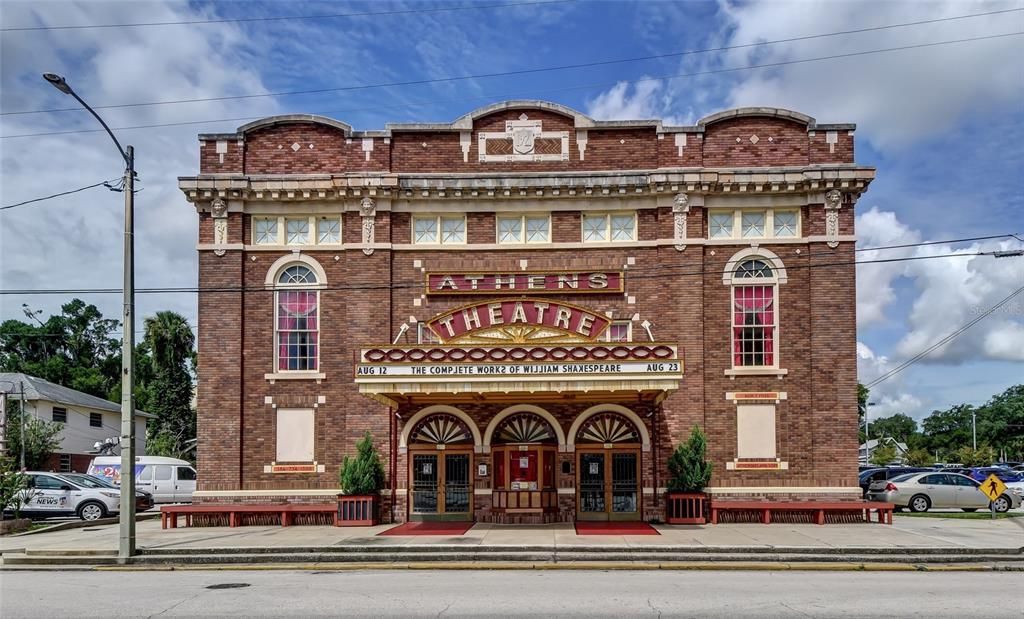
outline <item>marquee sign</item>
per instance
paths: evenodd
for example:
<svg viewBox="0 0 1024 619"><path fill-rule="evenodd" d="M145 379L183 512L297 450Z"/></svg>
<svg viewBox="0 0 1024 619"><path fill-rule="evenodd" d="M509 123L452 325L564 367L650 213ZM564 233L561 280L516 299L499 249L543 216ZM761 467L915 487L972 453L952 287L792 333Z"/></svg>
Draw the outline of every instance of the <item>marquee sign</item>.
<svg viewBox="0 0 1024 619"><path fill-rule="evenodd" d="M579 335L588 339L596 339L611 323L608 317L571 304L531 299L519 299L494 302L483 302L454 309L434 317L426 325L444 341L475 331L501 327L514 327L518 325L531 325Z"/></svg>
<svg viewBox="0 0 1024 619"><path fill-rule="evenodd" d="M584 376L597 375L626 377L639 375L680 377L682 373L682 363L677 359L643 362L636 361L593 363L485 363L478 364L464 363L384 364L359 364L356 373L356 377L417 377L452 378L483 377L490 378L515 376L526 378L548 376Z"/></svg>
<svg viewBox="0 0 1024 619"><path fill-rule="evenodd" d="M433 295L461 295L472 294L511 295L527 293L533 294L588 293L620 293L624 291L624 279L622 271L576 271L559 273L524 271L515 273L428 273L426 277L426 293Z"/></svg>

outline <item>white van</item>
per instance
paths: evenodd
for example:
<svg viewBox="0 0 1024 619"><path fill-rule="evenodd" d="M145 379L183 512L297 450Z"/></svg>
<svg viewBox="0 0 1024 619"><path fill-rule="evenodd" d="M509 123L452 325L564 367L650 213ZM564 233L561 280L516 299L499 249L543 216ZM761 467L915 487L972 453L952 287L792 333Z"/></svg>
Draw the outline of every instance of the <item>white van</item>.
<svg viewBox="0 0 1024 619"><path fill-rule="evenodd" d="M135 471L137 488L152 494L155 503L173 503L192 502L192 496L196 488L196 472L189 462L168 457L148 456L136 457ZM88 470L89 474L105 479L119 486L121 473L121 458L117 456L101 456L93 459Z"/></svg>

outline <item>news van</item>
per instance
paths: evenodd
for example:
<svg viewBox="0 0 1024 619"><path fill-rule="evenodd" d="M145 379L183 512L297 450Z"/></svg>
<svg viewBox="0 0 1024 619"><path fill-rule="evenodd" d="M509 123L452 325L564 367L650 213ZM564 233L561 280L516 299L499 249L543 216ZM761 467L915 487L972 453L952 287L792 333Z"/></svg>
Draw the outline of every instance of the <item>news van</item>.
<svg viewBox="0 0 1024 619"><path fill-rule="evenodd" d="M137 488L152 494L155 503L191 503L196 487L196 471L189 462L174 458L154 456L140 456L135 458L135 474ZM88 470L89 474L106 480L119 486L121 477L121 458L117 456L101 456L93 459Z"/></svg>

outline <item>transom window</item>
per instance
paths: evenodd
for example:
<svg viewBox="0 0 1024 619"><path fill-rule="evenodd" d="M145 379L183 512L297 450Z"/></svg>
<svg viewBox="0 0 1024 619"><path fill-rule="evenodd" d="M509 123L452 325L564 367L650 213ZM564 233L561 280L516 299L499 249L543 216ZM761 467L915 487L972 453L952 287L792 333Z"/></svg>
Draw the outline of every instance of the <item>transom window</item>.
<svg viewBox="0 0 1024 619"><path fill-rule="evenodd" d="M627 242L636 240L636 213L584 213L582 219L582 237L584 242Z"/></svg>
<svg viewBox="0 0 1024 619"><path fill-rule="evenodd" d="M466 244L466 220L465 216L454 215L456 216L413 216L413 243L418 244Z"/></svg>
<svg viewBox="0 0 1024 619"><path fill-rule="evenodd" d="M497 216L497 242L510 244L521 243L545 243L550 241L550 215L525 215L519 216L501 215Z"/></svg>
<svg viewBox="0 0 1024 619"><path fill-rule="evenodd" d="M319 283L316 274L306 265L291 265L284 269L277 278L275 335L276 343L277 366L278 371L314 371L318 369L318 344L319 328L318 311L319 291L314 287Z"/></svg>
<svg viewBox="0 0 1024 619"><path fill-rule="evenodd" d="M734 367L777 367L776 342L778 320L775 302L777 284L774 271L766 261L758 259L748 259L740 263L733 273L732 298L732 346Z"/></svg>
<svg viewBox="0 0 1024 619"><path fill-rule="evenodd" d="M711 208L708 217L708 239L758 239L781 238L796 238L800 236L800 220L799 211L795 209L717 209Z"/></svg>
<svg viewBox="0 0 1024 619"><path fill-rule="evenodd" d="M252 242L257 245L332 245L341 243L341 214L328 216L268 217L252 217Z"/></svg>

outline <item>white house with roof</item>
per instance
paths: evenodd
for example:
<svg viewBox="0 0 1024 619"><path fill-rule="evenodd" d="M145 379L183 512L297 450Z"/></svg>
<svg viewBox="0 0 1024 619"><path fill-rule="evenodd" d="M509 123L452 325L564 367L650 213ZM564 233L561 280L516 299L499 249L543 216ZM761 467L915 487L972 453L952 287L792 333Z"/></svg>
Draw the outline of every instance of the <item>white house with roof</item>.
<svg viewBox="0 0 1024 619"><path fill-rule="evenodd" d="M872 456L879 447L890 445L894 447L896 452L895 462L903 463L908 450L907 445L891 437L884 437L880 439L871 439L860 445L859 452L859 464L865 464L869 463Z"/></svg>
<svg viewBox="0 0 1024 619"><path fill-rule="evenodd" d="M56 384L37 377L21 373L0 373L0 392L6 392L8 401L8 424L18 423L16 416L9 413L16 408L9 405L19 399L22 386L24 391L25 413L43 420L62 424L61 445L46 469L63 472L85 472L91 459L96 455L94 445L107 439L120 436L121 420L120 404ZM136 409L135 419L136 455L145 455L146 423L153 415Z"/></svg>

